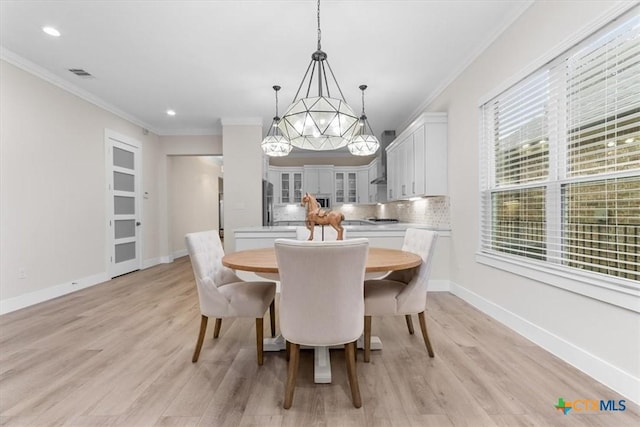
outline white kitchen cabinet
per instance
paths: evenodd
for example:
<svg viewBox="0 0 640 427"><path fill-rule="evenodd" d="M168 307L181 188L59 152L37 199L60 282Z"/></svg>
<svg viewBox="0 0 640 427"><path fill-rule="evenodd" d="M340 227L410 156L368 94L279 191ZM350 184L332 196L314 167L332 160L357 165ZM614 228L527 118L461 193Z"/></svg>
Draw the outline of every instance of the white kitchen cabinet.
<svg viewBox="0 0 640 427"><path fill-rule="evenodd" d="M391 201L399 199L402 178L400 175L402 171L402 167L400 167L400 151L399 149L400 145L394 145L395 143L387 147L387 200Z"/></svg>
<svg viewBox="0 0 640 427"><path fill-rule="evenodd" d="M398 149L399 149L400 177L399 181L398 198L403 198L412 197L411 190L414 186L415 176L414 162L413 135L409 135L401 144Z"/></svg>
<svg viewBox="0 0 640 427"><path fill-rule="evenodd" d="M280 172L272 167L268 167L268 180L273 186L273 203L276 204L281 203L279 202L280 194Z"/></svg>
<svg viewBox="0 0 640 427"><path fill-rule="evenodd" d="M425 133L425 128L420 125L413 134L413 166L414 178L411 190L412 197L426 194L425 180L426 174L421 172L426 170ZM446 149L446 142L445 147Z"/></svg>
<svg viewBox="0 0 640 427"><path fill-rule="evenodd" d="M334 183L335 187L334 198L336 204L347 203L357 203L357 171L352 168L335 167L334 170Z"/></svg>
<svg viewBox="0 0 640 427"><path fill-rule="evenodd" d="M270 180L274 185L274 204L285 204L300 203L302 198L303 188L303 168L291 168L269 167L269 174Z"/></svg>
<svg viewBox="0 0 640 427"><path fill-rule="evenodd" d="M363 167L357 170L357 182L356 203L363 204L370 203L369 198L369 175L367 167Z"/></svg>
<svg viewBox="0 0 640 427"><path fill-rule="evenodd" d="M371 184L371 180L372 181L378 178L379 174L379 168L380 160L377 158L369 164L367 169L368 175L368 182L369 180L368 189L368 203L378 203L377 191L378 193L378 188L377 184Z"/></svg>
<svg viewBox="0 0 640 427"><path fill-rule="evenodd" d="M387 148L387 160L388 200L406 199L412 197L447 194L447 117L445 113L426 113L421 116L396 138L394 142Z"/></svg>
<svg viewBox="0 0 640 427"><path fill-rule="evenodd" d="M332 194L334 190L334 176L333 171L334 169L332 165L324 165L320 166L304 166L304 173L303 178L304 188L304 192L308 192L315 195L321 194L328 195Z"/></svg>
<svg viewBox="0 0 640 427"><path fill-rule="evenodd" d="M302 196L306 191L316 196L330 197L333 204L356 203L364 204L377 202L377 186L369 182L378 177L378 166L380 160L376 159L372 164L364 166L338 167L331 165L306 165L301 168L270 166L268 176L270 181L274 186L274 201L276 205L300 203Z"/></svg>

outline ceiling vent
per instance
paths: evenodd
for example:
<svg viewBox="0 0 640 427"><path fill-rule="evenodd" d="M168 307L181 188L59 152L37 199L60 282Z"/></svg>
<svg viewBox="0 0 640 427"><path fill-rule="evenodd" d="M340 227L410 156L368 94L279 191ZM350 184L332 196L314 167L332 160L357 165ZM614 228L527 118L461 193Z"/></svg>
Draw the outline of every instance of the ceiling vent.
<svg viewBox="0 0 640 427"><path fill-rule="evenodd" d="M82 69L69 69L69 71L78 76L82 78L94 78L94 76Z"/></svg>

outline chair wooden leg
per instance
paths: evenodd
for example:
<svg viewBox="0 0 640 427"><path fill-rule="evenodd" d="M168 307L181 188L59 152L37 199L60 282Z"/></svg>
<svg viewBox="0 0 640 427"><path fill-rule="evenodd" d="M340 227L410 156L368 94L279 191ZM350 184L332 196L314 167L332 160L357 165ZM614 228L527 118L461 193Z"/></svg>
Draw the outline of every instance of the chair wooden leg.
<svg viewBox="0 0 640 427"><path fill-rule="evenodd" d="M284 403L283 405L284 409L289 409L292 405L293 398L297 375L299 360L299 354L300 348L299 344L291 343L290 346L290 358L288 366L288 373L285 391Z"/></svg>
<svg viewBox="0 0 640 427"><path fill-rule="evenodd" d="M371 339L371 320L372 320L371 316L365 316L364 319L364 363L370 363Z"/></svg>
<svg viewBox="0 0 640 427"><path fill-rule="evenodd" d="M347 372L352 396L352 400L354 407L359 408L362 406L361 398L357 376L356 365L355 359L356 355L355 353L356 347L355 342L345 344L345 356L347 367Z"/></svg>
<svg viewBox="0 0 640 427"><path fill-rule="evenodd" d="M285 340L286 350L285 348L286 353L285 358L286 356L286 361L289 361L290 359L291 344L290 342Z"/></svg>
<svg viewBox="0 0 640 427"><path fill-rule="evenodd" d="M208 321L208 317L204 315L201 315L201 321L198 339L197 342L192 359L193 363L197 362L205 336Z"/></svg>
<svg viewBox="0 0 640 427"><path fill-rule="evenodd" d="M411 315L407 314L405 317L406 322L409 333L409 334L413 335L414 333L414 329L412 320Z"/></svg>
<svg viewBox="0 0 640 427"><path fill-rule="evenodd" d="M258 365L263 365L263 318L256 318L256 339L257 355L257 359Z"/></svg>
<svg viewBox="0 0 640 427"><path fill-rule="evenodd" d="M429 356L433 358L434 354L432 346L430 342L427 330L425 315L424 311L418 314L419 321L423 337Z"/></svg>
<svg viewBox="0 0 640 427"><path fill-rule="evenodd" d="M272 337L275 337L276 330L275 313L275 298L271 303L269 309L270 320L271 334Z"/></svg>
<svg viewBox="0 0 640 427"><path fill-rule="evenodd" d="M216 322L215 322L213 338L216 339L218 338L220 332L222 320L221 318L216 318Z"/></svg>

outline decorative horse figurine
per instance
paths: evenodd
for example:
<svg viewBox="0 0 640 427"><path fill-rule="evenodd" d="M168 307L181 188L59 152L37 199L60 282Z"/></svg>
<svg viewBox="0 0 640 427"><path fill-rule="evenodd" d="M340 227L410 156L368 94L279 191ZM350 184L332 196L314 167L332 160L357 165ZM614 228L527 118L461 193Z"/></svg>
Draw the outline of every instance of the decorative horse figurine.
<svg viewBox="0 0 640 427"><path fill-rule="evenodd" d="M322 209L315 198L307 192L302 198L301 205L306 207L306 226L310 233L308 240L313 240L315 225L330 225L338 232L337 240L343 240L343 233L344 229L340 223L344 220L344 215L340 212L327 209Z"/></svg>

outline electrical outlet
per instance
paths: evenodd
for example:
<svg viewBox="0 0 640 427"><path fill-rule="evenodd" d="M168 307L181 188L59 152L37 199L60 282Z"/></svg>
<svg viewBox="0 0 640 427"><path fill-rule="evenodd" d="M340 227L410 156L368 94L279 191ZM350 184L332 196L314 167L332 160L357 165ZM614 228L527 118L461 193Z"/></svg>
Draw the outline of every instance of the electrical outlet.
<svg viewBox="0 0 640 427"><path fill-rule="evenodd" d="M18 279L23 279L27 278L26 271L23 269L19 269L18 272Z"/></svg>

